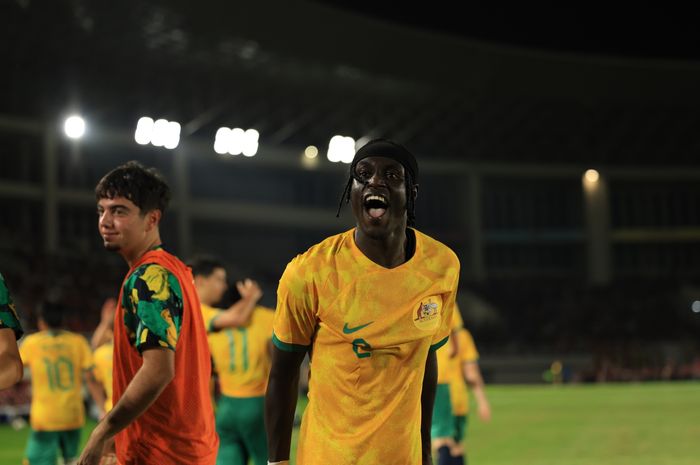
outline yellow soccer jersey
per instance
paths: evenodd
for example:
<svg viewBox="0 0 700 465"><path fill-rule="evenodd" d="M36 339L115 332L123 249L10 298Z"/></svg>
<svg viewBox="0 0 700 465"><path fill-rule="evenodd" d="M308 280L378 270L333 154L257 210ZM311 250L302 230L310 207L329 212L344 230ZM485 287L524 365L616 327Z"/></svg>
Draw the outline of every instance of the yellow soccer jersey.
<svg viewBox="0 0 700 465"><path fill-rule="evenodd" d="M214 308L203 303L200 303L205 329L208 334L214 331L212 324L213 320L214 320L222 310Z"/></svg>
<svg viewBox="0 0 700 465"><path fill-rule="evenodd" d="M454 371L453 376L450 381L450 395L452 407L454 415L460 416L466 415L469 410L469 397L466 383L463 376L462 365L465 363L478 361L479 355L470 332L465 327L457 333L460 351L459 356L455 358L456 362L452 366Z"/></svg>
<svg viewBox="0 0 700 465"><path fill-rule="evenodd" d="M113 343L109 342L98 347L93 354L95 367L95 377L104 387L106 394L105 406L104 407L106 413L111 410L113 406L112 391L113 347Z"/></svg>
<svg viewBox="0 0 700 465"><path fill-rule="evenodd" d="M246 326L237 328L228 328L208 335L210 349L214 364L214 368L218 374L221 391L223 395L231 397L255 397L264 396L267 386L271 363L269 343L272 335L272 324L274 316L273 310L258 306L253 311L249 322Z"/></svg>
<svg viewBox="0 0 700 465"><path fill-rule="evenodd" d="M298 447L297 462L305 465L333 465L421 464L421 393L426 360L429 352L445 344L449 335L459 275L459 260L448 247L416 230L416 252L407 262L393 269L387 269L371 261L355 246L354 229L324 240L290 262L280 280L274 326L273 342L280 350L303 351L311 349L309 401L303 417Z"/></svg>
<svg viewBox="0 0 700 465"><path fill-rule="evenodd" d="M83 371L90 369L93 364L92 354L86 339L82 336L71 332L54 330L40 332L27 336L20 348L20 353L23 363L30 368L32 383L32 398L30 420L32 428L38 431L59 431L79 428L83 426L85 418L82 396Z"/></svg>
<svg viewBox="0 0 700 465"><path fill-rule="evenodd" d="M455 337L456 341L451 341L446 344L437 351L438 371L438 384L448 384L452 379L454 371L454 365L459 363L459 358L456 350L459 340ZM455 335L463 326L463 321L457 306L455 306L455 310L453 314L451 329L451 334Z"/></svg>

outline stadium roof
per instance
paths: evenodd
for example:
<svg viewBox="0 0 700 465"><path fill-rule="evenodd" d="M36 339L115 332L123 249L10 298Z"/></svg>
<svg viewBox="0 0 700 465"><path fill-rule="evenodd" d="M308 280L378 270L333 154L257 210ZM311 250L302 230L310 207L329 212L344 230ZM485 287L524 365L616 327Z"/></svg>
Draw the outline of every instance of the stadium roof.
<svg viewBox="0 0 700 465"><path fill-rule="evenodd" d="M5 71L0 77L0 85L11 91L0 104L0 113L49 119L70 108L81 109L94 123L129 129L142 114L182 121L184 135L211 137L219 126L254 127L260 131L262 143L299 147L314 144L324 148L331 136L338 133L355 137L389 136L402 141L415 150L436 158L498 161L581 162L624 164L693 164L700 145L697 83L700 79L700 50L695 45L696 30L654 9L639 9L624 16L582 9L504 10L442 4L377 8L377 2L305 1L150 1L96 2L84 0L48 2L20 0L3 4L0 25L8 38L0 55Z"/></svg>

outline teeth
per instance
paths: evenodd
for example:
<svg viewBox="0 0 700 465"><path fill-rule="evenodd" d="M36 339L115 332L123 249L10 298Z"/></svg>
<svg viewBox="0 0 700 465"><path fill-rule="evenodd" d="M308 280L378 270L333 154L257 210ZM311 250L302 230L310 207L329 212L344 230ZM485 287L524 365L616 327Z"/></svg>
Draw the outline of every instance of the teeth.
<svg viewBox="0 0 700 465"><path fill-rule="evenodd" d="M386 199L382 196L374 195L370 195L365 198L365 202L376 200L381 202L386 203Z"/></svg>

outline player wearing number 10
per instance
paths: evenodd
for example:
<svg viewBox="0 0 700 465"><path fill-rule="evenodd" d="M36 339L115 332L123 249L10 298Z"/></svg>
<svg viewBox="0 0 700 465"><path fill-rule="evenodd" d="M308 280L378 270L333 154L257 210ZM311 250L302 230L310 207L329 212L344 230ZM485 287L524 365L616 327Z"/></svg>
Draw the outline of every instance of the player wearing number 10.
<svg viewBox="0 0 700 465"><path fill-rule="evenodd" d="M46 302L42 306L38 323L40 331L26 337L20 348L20 354L23 362L30 370L32 382L32 399L30 417L31 431L25 454L25 463L31 465L56 465L56 454L59 449L66 465L72 463L77 457L81 429L85 421L85 415L82 395L83 379L87 381L90 392L96 392L100 387L92 375L93 359L87 340L81 335L60 329L62 312L61 304Z"/></svg>

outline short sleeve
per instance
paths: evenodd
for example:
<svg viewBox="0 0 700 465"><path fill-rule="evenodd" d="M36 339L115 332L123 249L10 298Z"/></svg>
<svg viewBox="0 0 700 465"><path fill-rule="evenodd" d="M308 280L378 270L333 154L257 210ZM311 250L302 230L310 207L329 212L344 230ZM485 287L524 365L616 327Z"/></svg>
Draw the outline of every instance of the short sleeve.
<svg viewBox="0 0 700 465"><path fill-rule="evenodd" d="M455 324L459 324L460 320L453 320L455 313L459 313L456 307L456 296L458 287L459 271L459 262L457 261L454 267L448 271L446 279L450 279L451 283L449 287L449 291L444 294L443 301L443 308L441 314L441 323L431 342L430 350L435 351L447 343L450 334L453 330Z"/></svg>
<svg viewBox="0 0 700 465"><path fill-rule="evenodd" d="M31 365L31 361L33 352L33 336L27 336L19 346L19 351L21 360L23 364L27 366Z"/></svg>
<svg viewBox="0 0 700 465"><path fill-rule="evenodd" d="M149 348L161 347L175 350L179 336L183 312L183 302L181 286L176 277L164 267L156 264L146 264L136 269L130 276L125 284L123 292L124 322L131 342L140 353Z"/></svg>
<svg viewBox="0 0 700 465"><path fill-rule="evenodd" d="M201 305L201 309L205 328L206 332L209 333L215 332L213 325L214 320L218 317L221 311L211 307L207 305Z"/></svg>
<svg viewBox="0 0 700 465"><path fill-rule="evenodd" d="M459 344L460 352L459 357L462 362L474 362L479 359L479 355L477 350L472 336L470 332L466 328L459 331L458 335L459 339Z"/></svg>
<svg viewBox="0 0 700 465"><path fill-rule="evenodd" d="M299 256L287 266L279 284L277 296L277 306L274 317L273 326L273 342L278 349L286 351L305 352L310 348L317 324L316 312L310 294L307 290L306 278L299 264Z"/></svg>
<svg viewBox="0 0 700 465"><path fill-rule="evenodd" d="M80 336L79 342L81 357L81 368L84 370L88 370L94 367L94 361L93 354L87 341L84 337Z"/></svg>
<svg viewBox="0 0 700 465"><path fill-rule="evenodd" d="M20 339L23 334L23 331L15 307L8 289L2 275L0 273L0 329L5 328L12 329L15 334L16 340Z"/></svg>

